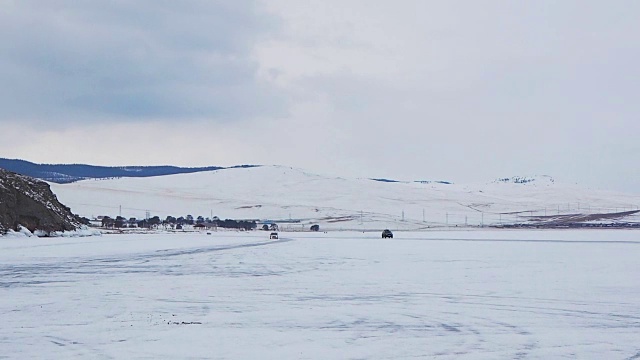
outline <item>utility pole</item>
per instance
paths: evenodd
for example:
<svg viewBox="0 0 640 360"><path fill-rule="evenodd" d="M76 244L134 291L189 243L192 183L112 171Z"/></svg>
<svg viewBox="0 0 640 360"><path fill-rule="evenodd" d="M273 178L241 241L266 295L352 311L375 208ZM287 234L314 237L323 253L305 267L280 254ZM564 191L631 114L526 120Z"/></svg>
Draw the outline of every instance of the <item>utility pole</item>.
<svg viewBox="0 0 640 360"><path fill-rule="evenodd" d="M122 206L120 204L119 207L119 214L120 218L122 215L122 211L120 210L122 210Z"/></svg>
<svg viewBox="0 0 640 360"><path fill-rule="evenodd" d="M402 221L404 222L405 221L405 217L404 210L402 210Z"/></svg>
<svg viewBox="0 0 640 360"><path fill-rule="evenodd" d="M446 225L448 228L448 211L446 214Z"/></svg>
<svg viewBox="0 0 640 360"><path fill-rule="evenodd" d="M424 207L422 213L423 217L422 215L423 219L423 224L425 221L425 211Z"/></svg>

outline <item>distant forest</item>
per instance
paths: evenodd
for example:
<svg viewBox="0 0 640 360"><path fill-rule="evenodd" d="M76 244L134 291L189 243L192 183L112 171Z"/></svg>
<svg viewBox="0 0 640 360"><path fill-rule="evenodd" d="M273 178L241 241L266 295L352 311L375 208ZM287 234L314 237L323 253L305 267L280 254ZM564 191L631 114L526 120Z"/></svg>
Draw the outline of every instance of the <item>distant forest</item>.
<svg viewBox="0 0 640 360"><path fill-rule="evenodd" d="M127 166L115 167L99 166L80 164L37 164L22 160L0 158L0 167L9 171L55 183L70 183L81 180L103 178L134 177L148 177L177 174L217 170L231 168L245 168L256 167L260 165L240 165L229 167L210 166L204 167L191 167L193 168L170 166Z"/></svg>
<svg viewBox="0 0 640 360"><path fill-rule="evenodd" d="M133 218L127 219L121 216L113 218L106 216L101 218L101 226L108 228L126 228L130 227L145 228L156 228L160 226L173 229L181 229L185 225L192 225L205 227L209 228L214 227L249 230L253 230L257 228L256 220L238 220L228 219L222 220L217 217L207 218L200 216L194 219L193 215L188 215L185 217L179 217L167 216L165 220L160 219L159 216L154 216L147 219L139 219ZM89 225L91 221L87 218L81 218L84 224Z"/></svg>

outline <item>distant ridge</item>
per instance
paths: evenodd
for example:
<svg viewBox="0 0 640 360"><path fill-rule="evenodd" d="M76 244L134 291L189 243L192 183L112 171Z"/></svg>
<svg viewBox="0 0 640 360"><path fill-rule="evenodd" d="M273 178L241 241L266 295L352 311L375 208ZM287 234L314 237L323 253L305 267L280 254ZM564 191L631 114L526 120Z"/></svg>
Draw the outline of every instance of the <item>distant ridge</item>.
<svg viewBox="0 0 640 360"><path fill-rule="evenodd" d="M533 182L540 183L554 184L555 180L553 177L546 175L538 175L534 176L515 176L508 178L508 177L496 179L493 183L505 183L522 184L535 183Z"/></svg>
<svg viewBox="0 0 640 360"><path fill-rule="evenodd" d="M369 180L388 183L411 183L408 181L403 181L390 179L382 178L370 178ZM440 181L422 180L418 180L412 182L416 183L425 184L430 184L434 183L441 184L450 185L453 183L449 181Z"/></svg>
<svg viewBox="0 0 640 360"><path fill-rule="evenodd" d="M148 177L208 171L218 170L230 168L247 168L256 167L260 165L240 165L229 167L210 166L204 167L149 166L121 166L117 167L99 166L80 164L39 164L17 159L10 159L0 158L0 167L9 171L54 183L65 184L87 179L127 177Z"/></svg>

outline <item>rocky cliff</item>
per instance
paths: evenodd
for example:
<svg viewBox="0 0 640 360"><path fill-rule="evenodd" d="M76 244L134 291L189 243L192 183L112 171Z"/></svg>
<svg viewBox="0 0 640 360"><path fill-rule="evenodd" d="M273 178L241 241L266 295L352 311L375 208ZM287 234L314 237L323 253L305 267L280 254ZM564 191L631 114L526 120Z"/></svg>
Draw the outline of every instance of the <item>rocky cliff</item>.
<svg viewBox="0 0 640 360"><path fill-rule="evenodd" d="M79 219L71 213L70 209L59 202L47 183L22 175L0 169L0 235L11 229L18 230L19 224L33 232L38 230L45 235L53 231L70 231L78 229L80 225Z"/></svg>

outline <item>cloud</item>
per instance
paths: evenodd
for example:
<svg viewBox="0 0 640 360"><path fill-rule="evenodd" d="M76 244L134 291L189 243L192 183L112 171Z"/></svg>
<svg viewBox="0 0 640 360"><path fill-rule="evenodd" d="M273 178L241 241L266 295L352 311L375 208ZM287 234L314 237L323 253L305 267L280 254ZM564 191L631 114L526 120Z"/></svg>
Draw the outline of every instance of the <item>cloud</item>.
<svg viewBox="0 0 640 360"><path fill-rule="evenodd" d="M276 73L274 80L295 95L296 109L292 114L316 129L314 139L328 146L322 152L331 155L314 157L315 166L336 167L367 176L414 178L443 178L455 181L471 181L507 175L544 173L587 183L631 189L640 181L632 159L637 153L635 134L640 131L640 103L633 99L640 90L636 62L640 61L640 30L633 14L640 10L640 4L632 1L606 4L598 1L475 2L463 1L431 2L420 1L380 2L345 0L338 6L329 2L307 1L293 7L289 1L273 0L270 6L284 20L285 36L258 44L262 74ZM295 156L314 153L311 149L297 151ZM306 107L315 113L299 111ZM287 141L296 142L294 134Z"/></svg>
<svg viewBox="0 0 640 360"><path fill-rule="evenodd" d="M0 122L27 121L56 126L108 120L123 122L165 119L171 121L196 118L231 121L256 115L283 114L286 110L284 99L275 87L256 78L257 64L252 55L254 43L278 28L278 19L267 13L254 1L137 1L81 2L62 0L43 2L31 1L4 2L0 15L0 111Z"/></svg>
<svg viewBox="0 0 640 360"><path fill-rule="evenodd" d="M421 1L316 0L76 2L56 0L42 2L5 0L0 11L0 122L5 132L19 136L17 122L46 125L45 133L28 145L0 143L0 152L38 162L84 162L102 164L232 165L236 163L275 163L348 176L477 181L515 175L548 174L560 179L635 190L639 181L636 163L640 84L637 64L640 60L640 29L635 15L640 11L640 2L584 0L519 2L496 0L478 2L457 0L443 2Z"/></svg>

